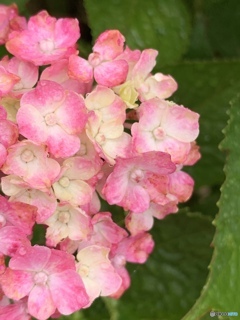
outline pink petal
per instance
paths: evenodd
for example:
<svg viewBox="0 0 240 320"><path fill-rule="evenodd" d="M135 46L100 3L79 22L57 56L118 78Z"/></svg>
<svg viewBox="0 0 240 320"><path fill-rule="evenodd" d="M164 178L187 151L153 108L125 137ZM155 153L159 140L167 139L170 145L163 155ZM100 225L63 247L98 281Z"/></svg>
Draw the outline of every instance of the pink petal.
<svg viewBox="0 0 240 320"><path fill-rule="evenodd" d="M187 157L189 153L191 145L189 144L191 143L185 143L170 137L166 137L164 140L160 141L156 141L156 149L160 151L165 152L171 155L171 160L176 164L183 164Z"/></svg>
<svg viewBox="0 0 240 320"><path fill-rule="evenodd" d="M178 86L176 82L172 77L168 75L164 75L160 73L158 73L153 76L149 76L143 83L138 90L140 94L140 100L143 101L151 99L157 97L160 99L164 99L168 98L176 91Z"/></svg>
<svg viewBox="0 0 240 320"><path fill-rule="evenodd" d="M123 294L130 286L130 284L131 280L128 272L125 267L116 267L115 269L119 276L121 277L122 281L120 288L114 293L109 296L113 298L115 299L119 299Z"/></svg>
<svg viewBox="0 0 240 320"><path fill-rule="evenodd" d="M15 256L11 259L9 265L11 269L18 270L41 271L40 270L44 269L45 266L50 258L51 252L52 251L48 248L43 246L39 246L35 245L36 246L30 247L24 252L21 252L21 255Z"/></svg>
<svg viewBox="0 0 240 320"><path fill-rule="evenodd" d="M35 223L36 213L36 207L24 203L18 202L10 202L9 205L9 209L7 213L7 217L9 222L18 227L26 234L29 235L32 233L32 228Z"/></svg>
<svg viewBox="0 0 240 320"><path fill-rule="evenodd" d="M62 158L69 157L75 154L80 148L80 140L77 136L66 133L60 126L57 125L52 127L49 130L49 134L48 138L47 143L49 150L49 152L53 154L55 158Z"/></svg>
<svg viewBox="0 0 240 320"><path fill-rule="evenodd" d="M141 83L141 81L145 80L156 64L156 58L158 54L158 51L153 49L146 49L142 51L140 58L134 67L132 73L132 79L136 81L137 88L139 85L139 79Z"/></svg>
<svg viewBox="0 0 240 320"><path fill-rule="evenodd" d="M64 102L61 105L55 112L55 114L57 118L57 123L69 134L73 134L80 133L84 128L87 121L87 110L84 103L84 99L79 95L76 93L72 91L68 91L66 94Z"/></svg>
<svg viewBox="0 0 240 320"><path fill-rule="evenodd" d="M149 196L148 192L141 186L137 185L132 187L129 186L124 198L121 202L121 204L125 209L130 210L136 212L143 212L149 208L150 197Z"/></svg>
<svg viewBox="0 0 240 320"><path fill-rule="evenodd" d="M6 119L0 119L0 143L4 145L7 148L16 142L18 138L19 133L18 132L18 128L15 124L10 121Z"/></svg>
<svg viewBox="0 0 240 320"><path fill-rule="evenodd" d="M35 285L33 289L31 291L29 295L28 302L28 312L34 317L40 320L46 320L55 312L56 308L56 307L53 301L52 296L48 287L48 286L39 285Z"/></svg>
<svg viewBox="0 0 240 320"><path fill-rule="evenodd" d="M20 320L18 319L25 320L31 320L31 317L27 311L27 307L25 299L22 300L18 302L14 302L13 304L5 305L7 306L2 306L0 310L0 319L5 320L3 319Z"/></svg>
<svg viewBox="0 0 240 320"><path fill-rule="evenodd" d="M117 30L107 30L102 33L101 33L97 39L93 48L93 51L99 53L100 56L102 60L111 60L113 59L123 52L123 48L125 40L124 36Z"/></svg>
<svg viewBox="0 0 240 320"><path fill-rule="evenodd" d="M177 196L179 202L186 202L191 197L193 190L194 184L194 180L186 173L182 171L178 171L176 172L175 172L169 176L170 179L169 192L174 195Z"/></svg>
<svg viewBox="0 0 240 320"><path fill-rule="evenodd" d="M161 100L157 98L156 98L146 101L140 105L139 112L140 119L139 122L140 127L145 131L151 131L160 126L163 118L169 108L169 105L167 101Z"/></svg>
<svg viewBox="0 0 240 320"><path fill-rule="evenodd" d="M176 105L174 105L169 108L168 112L162 121L163 128L165 128L168 135L180 141L185 142L190 142L194 141L197 137L199 133L199 114L196 113L186 108Z"/></svg>
<svg viewBox="0 0 240 320"><path fill-rule="evenodd" d="M90 65L88 61L80 57L75 55L71 55L69 59L69 66L68 64L69 72L69 76L80 81L84 83L88 83L88 82L92 81L93 77L93 69L91 65Z"/></svg>
<svg viewBox="0 0 240 320"><path fill-rule="evenodd" d="M17 227L13 226L6 226L0 229L0 252L6 255L13 256L20 248L24 248L30 246L30 242L25 233L21 231L22 230Z"/></svg>
<svg viewBox="0 0 240 320"><path fill-rule="evenodd" d="M54 29L55 40L56 46L64 49L68 47L71 47L75 45L80 36L80 34L79 23L77 19L65 18L61 18L56 21L55 30Z"/></svg>
<svg viewBox="0 0 240 320"><path fill-rule="evenodd" d="M154 242L151 235L147 233L143 233L123 239L119 244L117 251L118 254L121 254L126 257L126 260L133 263L145 263L149 255L152 251L154 246Z"/></svg>
<svg viewBox="0 0 240 320"><path fill-rule="evenodd" d="M79 275L73 270L65 270L67 271L56 274L50 276L49 285L52 296L55 304L60 313L65 314L63 315L68 315L84 307L89 303L89 299L82 281Z"/></svg>
<svg viewBox="0 0 240 320"><path fill-rule="evenodd" d="M67 253L59 250L51 249L51 255L47 263L44 268L49 273L47 274L52 274L61 273L65 271L66 270L75 270L75 263L74 256Z"/></svg>
<svg viewBox="0 0 240 320"><path fill-rule="evenodd" d="M24 107L30 105L35 108L40 112L42 116L44 116L49 113L54 112L61 104L62 103L65 96L65 91L61 85L53 81L45 80L43 80L38 82L37 87L31 91L27 92L21 99L21 107Z"/></svg>
<svg viewBox="0 0 240 320"><path fill-rule="evenodd" d="M127 228L131 233L133 235L150 230L152 228L154 221L153 217L149 211L149 208L148 210L142 213L135 213L133 212L129 213L125 219L125 224Z"/></svg>
<svg viewBox="0 0 240 320"><path fill-rule="evenodd" d="M39 111L34 106L30 105L25 105L19 109L17 115L17 121L19 128L19 132L24 136L31 139L33 141L37 143L45 142L47 139L47 126L44 120L44 118Z"/></svg>
<svg viewBox="0 0 240 320"><path fill-rule="evenodd" d="M31 272L29 272L21 270L13 270L9 268L7 268L4 274L0 276L0 281L4 292L10 299L19 300L24 297L27 296L33 287L34 286L33 275Z"/></svg>
<svg viewBox="0 0 240 320"><path fill-rule="evenodd" d="M104 62L102 63L94 69L94 75L96 82L100 85L106 86L109 87L113 87L122 84L126 79L128 71L128 65L126 61L124 60L113 60L115 61Z"/></svg>

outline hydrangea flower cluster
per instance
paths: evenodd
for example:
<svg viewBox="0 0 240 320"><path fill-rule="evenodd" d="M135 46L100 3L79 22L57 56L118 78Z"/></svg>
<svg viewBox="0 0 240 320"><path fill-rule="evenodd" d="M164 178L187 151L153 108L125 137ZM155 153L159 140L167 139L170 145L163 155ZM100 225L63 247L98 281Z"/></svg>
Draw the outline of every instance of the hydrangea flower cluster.
<svg viewBox="0 0 240 320"><path fill-rule="evenodd" d="M117 30L107 30L98 37L87 60L79 56L76 43L80 36L78 21L70 18L56 19L43 11L27 20L19 15L16 5L7 6L1 5L0 10L0 44L4 44L13 57L4 57L0 62L0 169L2 194L0 203L0 319L19 319L26 320L32 317L41 320L70 314L80 309L89 307L98 296L119 298L130 285L130 279L125 263L144 263L153 249L154 243L148 231L153 227L154 218L162 219L167 215L178 211L178 203L187 201L192 193L194 180L182 170L183 166L192 165L201 157L195 141L199 132L199 115L185 107L167 100L177 90L177 83L171 76L160 73L152 74L158 53L155 49L132 50L125 45L125 37ZM114 221L114 213L101 209L101 203L123 207L125 221L120 226ZM45 238L41 241L46 245L32 245L33 229L36 224L45 225Z"/></svg>

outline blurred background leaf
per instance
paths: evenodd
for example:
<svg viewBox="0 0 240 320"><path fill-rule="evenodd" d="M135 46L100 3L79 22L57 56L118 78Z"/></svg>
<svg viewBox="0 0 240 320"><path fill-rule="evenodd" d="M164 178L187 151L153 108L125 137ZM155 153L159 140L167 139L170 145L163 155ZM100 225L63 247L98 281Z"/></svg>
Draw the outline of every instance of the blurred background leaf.
<svg viewBox="0 0 240 320"><path fill-rule="evenodd" d="M190 30L190 15L184 3L180 0L161 0L163 1L151 0L147 1L143 0L100 0L84 0L85 4L90 27L91 27L93 37L96 38L99 34L107 29L118 29L125 35L128 46L132 49L139 48L137 49L154 48L159 50L159 66L171 64L179 60L182 55L186 50L189 42Z"/></svg>
<svg viewBox="0 0 240 320"><path fill-rule="evenodd" d="M210 58L222 58L231 57L235 58L240 56L240 45L239 41L240 37L240 2L237 0L185 0L192 14L192 32L190 46L188 51L185 57L194 59L199 58L203 59Z"/></svg>

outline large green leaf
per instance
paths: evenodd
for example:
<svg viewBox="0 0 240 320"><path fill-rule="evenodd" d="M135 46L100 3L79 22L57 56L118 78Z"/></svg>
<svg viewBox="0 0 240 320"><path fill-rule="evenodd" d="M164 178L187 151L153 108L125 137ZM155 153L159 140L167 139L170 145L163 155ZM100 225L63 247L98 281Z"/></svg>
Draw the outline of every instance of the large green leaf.
<svg viewBox="0 0 240 320"><path fill-rule="evenodd" d="M193 176L196 182L196 187L208 185L221 185L224 179L223 169L225 157L219 150L218 146L223 137L222 131L225 126L227 119L226 113L228 104L232 97L235 96L236 92L240 92L240 61L218 61L214 62L194 62L184 63L171 67L160 70L165 73L169 73L173 75L179 84L179 89L173 98L177 103L182 104L191 109L197 111L200 115L200 133L198 141L201 148L202 158L194 167L189 168L188 172Z"/></svg>
<svg viewBox="0 0 240 320"><path fill-rule="evenodd" d="M239 146L240 132L240 99L239 96L231 105L229 122L225 132L226 137L220 147L228 154L227 161L225 168L226 179L222 188L222 194L219 203L219 214L216 219L215 224L217 229L214 241L214 253L210 267L210 276L200 298L190 312L185 316L184 320L192 320L201 319L202 316L207 314L212 310L222 312L236 312L240 313L240 298L239 294L240 282L239 272L240 258L240 218L239 214L240 204L240 168L239 164L240 158L240 150Z"/></svg>
<svg viewBox="0 0 240 320"><path fill-rule="evenodd" d="M137 49L154 48L159 50L159 61L160 65L164 65L176 62L186 50L189 40L190 28L190 18L189 13L184 3L180 0L151 0L147 1L143 0L100 0L85 0L85 4L90 26L92 30L93 37L96 38L99 34L107 29L118 29L125 35L128 45L133 49Z"/></svg>
<svg viewBox="0 0 240 320"><path fill-rule="evenodd" d="M240 57L240 46L239 42L240 34L240 21L239 16L240 4L239 0L186 0L189 5L193 14L193 24L190 47L186 55L187 58L211 58L215 57L219 58L228 57Z"/></svg>
<svg viewBox="0 0 240 320"><path fill-rule="evenodd" d="M210 247L214 229L209 219L196 214L192 214L179 213L179 214L170 216L162 221L155 221L155 225L152 233L156 244L154 251L145 265L131 265L129 269L132 281L131 287L118 302L119 320L131 319L148 320L179 320L187 311L192 306L199 295L208 273L207 267L209 263L212 251Z"/></svg>

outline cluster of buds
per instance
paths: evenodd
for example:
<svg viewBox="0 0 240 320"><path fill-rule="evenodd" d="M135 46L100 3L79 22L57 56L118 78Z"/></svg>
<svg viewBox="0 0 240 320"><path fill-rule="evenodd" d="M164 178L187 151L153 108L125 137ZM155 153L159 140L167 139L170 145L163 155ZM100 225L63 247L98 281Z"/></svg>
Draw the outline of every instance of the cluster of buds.
<svg viewBox="0 0 240 320"><path fill-rule="evenodd" d="M107 30L98 37L87 60L79 56L76 43L80 36L78 20L69 18L57 19L42 11L28 20L19 16L16 5L6 6L0 7L1 24L0 29L0 41L14 57L5 56L0 62L0 169L1 181L0 214L0 319L16 319L27 320L33 317L40 320L66 315L90 306L98 296L120 297L130 284L126 263L144 263L153 249L154 243L149 231L153 225L154 218L163 219L166 215L177 212L179 202L186 202L191 195L194 183L192 178L181 169L186 165L193 165L200 156L195 140L199 133L198 114L182 106L167 100L177 88L177 83L171 76L160 73L152 74L158 52L152 49L132 50L126 46L124 36L117 30ZM110 209L113 204L123 208L123 220L121 226L114 222L114 214L101 209L105 202ZM42 224L46 231L40 245L31 245L35 224Z"/></svg>

